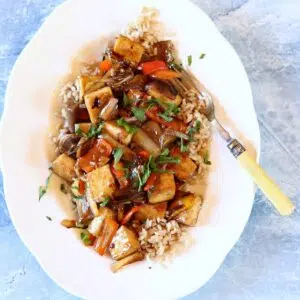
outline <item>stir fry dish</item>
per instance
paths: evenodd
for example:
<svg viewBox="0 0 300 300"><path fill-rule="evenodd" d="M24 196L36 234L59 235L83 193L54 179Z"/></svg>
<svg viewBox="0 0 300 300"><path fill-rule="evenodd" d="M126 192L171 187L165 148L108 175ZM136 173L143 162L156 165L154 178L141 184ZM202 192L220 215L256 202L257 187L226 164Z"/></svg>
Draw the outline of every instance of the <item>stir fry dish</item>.
<svg viewBox="0 0 300 300"><path fill-rule="evenodd" d="M210 164L208 151L209 143L209 134L208 123L201 111L201 103L192 91L185 95L176 90L172 83L175 78L182 80L181 67L179 61L175 59L175 51L172 41L149 39L149 32L140 35L134 34L120 35L108 47L100 61L87 64L77 78L62 89L61 97L62 101L61 116L63 123L55 140L57 148L57 157L51 164L51 171L63 179L61 189L70 195L70 199L75 205L76 218L62 221L62 225L68 228L79 228L82 244L92 248L101 256L110 255L113 260L112 269L114 273L128 264L148 258L162 257L177 243L181 242L182 233L190 226L195 226L202 203L202 196L189 191L188 184L197 177L205 176L204 171Z"/></svg>

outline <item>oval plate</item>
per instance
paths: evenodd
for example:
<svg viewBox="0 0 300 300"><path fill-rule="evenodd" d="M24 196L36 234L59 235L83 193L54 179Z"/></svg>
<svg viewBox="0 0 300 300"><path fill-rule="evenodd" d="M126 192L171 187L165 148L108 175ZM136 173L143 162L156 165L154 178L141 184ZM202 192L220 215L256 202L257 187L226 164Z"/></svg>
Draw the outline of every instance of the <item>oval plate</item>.
<svg viewBox="0 0 300 300"><path fill-rule="evenodd" d="M73 233L64 229L58 222L66 216L52 191L42 201L38 203L38 188L44 181L47 176L48 161L44 146L45 137L48 129L52 95L63 76L69 72L72 58L84 45L103 36L110 36L118 33L130 22L136 19L144 5L157 7L160 11L162 21L175 33L174 37L179 47L180 56L184 62L189 54L193 56L192 71L215 95L221 101L217 106L217 114L233 135L239 137L250 150L259 152L260 140L258 125L253 106L250 86L244 69L240 60L234 50L218 31L210 19L199 9L188 1L87 0L69 0L56 9L47 20L20 56L14 68L8 85L1 129L1 158L4 177L4 189L8 208L19 235L47 273L62 287L71 293L85 299L141 299L166 299L182 297L201 287L216 271L239 237L250 215L254 196L254 187L247 175L241 170L221 139L214 133L211 154L212 165L204 208L200 214L200 226L190 231L194 242L189 249L174 259L168 266L154 265L149 270L147 262L137 263L116 274L112 274L110 270L111 259L102 258L89 249L84 247ZM206 53L205 59L199 59L200 53ZM53 222L47 220L45 215L52 216ZM60 189L57 184L50 190Z"/></svg>

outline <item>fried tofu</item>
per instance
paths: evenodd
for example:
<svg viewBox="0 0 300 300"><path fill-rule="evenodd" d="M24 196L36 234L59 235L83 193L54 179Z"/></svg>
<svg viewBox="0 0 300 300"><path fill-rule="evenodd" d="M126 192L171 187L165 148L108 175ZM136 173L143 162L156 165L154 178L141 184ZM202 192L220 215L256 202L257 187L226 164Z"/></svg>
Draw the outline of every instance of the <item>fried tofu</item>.
<svg viewBox="0 0 300 300"><path fill-rule="evenodd" d="M120 142L128 146L131 141L133 136L133 134L128 133L124 128L117 125L115 121L108 121L104 123L104 131L111 135L114 138Z"/></svg>
<svg viewBox="0 0 300 300"><path fill-rule="evenodd" d="M158 176L154 185L154 190L150 192L148 192L148 195L149 203L158 203L171 200L174 198L176 190L175 180L174 179L174 175L169 173L163 173Z"/></svg>
<svg viewBox="0 0 300 300"><path fill-rule="evenodd" d="M76 161L72 158L70 157L66 154L61 154L52 164L52 168L53 172L62 178L69 182L73 181L72 180L75 176L75 165Z"/></svg>

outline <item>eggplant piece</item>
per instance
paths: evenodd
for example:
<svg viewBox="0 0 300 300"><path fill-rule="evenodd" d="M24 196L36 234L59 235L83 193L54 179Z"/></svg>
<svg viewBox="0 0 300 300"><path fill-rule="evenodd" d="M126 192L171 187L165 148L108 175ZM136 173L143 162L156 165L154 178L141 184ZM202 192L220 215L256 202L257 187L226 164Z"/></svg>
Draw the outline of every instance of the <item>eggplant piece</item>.
<svg viewBox="0 0 300 300"><path fill-rule="evenodd" d="M111 98L108 102L103 108L100 114L100 119L104 120L105 121L111 120L115 118L117 118L116 117L118 113L118 99L114 98Z"/></svg>
<svg viewBox="0 0 300 300"><path fill-rule="evenodd" d="M87 194L87 199L91 207L91 209L95 216L98 216L99 212L97 207L96 202L100 202L100 203L104 201L106 197L111 197L117 188L115 182L114 176L111 172L109 164L104 166L96 169L87 174L87 181L86 185L87 189L86 196Z"/></svg>
<svg viewBox="0 0 300 300"><path fill-rule="evenodd" d="M142 74L136 74L127 84L126 89L131 90L131 89L135 90L142 91L144 90L146 85L148 82L148 77Z"/></svg>
<svg viewBox="0 0 300 300"><path fill-rule="evenodd" d="M135 220L144 221L147 219L153 219L160 218L164 218L166 213L167 207L167 202L164 202L156 204L150 205L152 204L147 204L141 205L138 211L134 214L134 218Z"/></svg>
<svg viewBox="0 0 300 300"><path fill-rule="evenodd" d="M131 64L136 65L139 63L145 51L144 47L139 43L133 41L126 37L121 35L117 39L115 43L113 48L114 52L124 57L124 60Z"/></svg>
<svg viewBox="0 0 300 300"><path fill-rule="evenodd" d="M156 80L147 84L146 89L147 93L154 98L156 98L162 101L162 102L174 104L178 106L181 104L182 100L181 96L178 93L177 95L173 93L168 84L166 84L166 83Z"/></svg>
<svg viewBox="0 0 300 300"><path fill-rule="evenodd" d="M133 134L128 133L124 128L117 125L116 122L117 121L108 121L104 123L104 131L120 142L128 146L131 141L133 136Z"/></svg>
<svg viewBox="0 0 300 300"><path fill-rule="evenodd" d="M174 51L174 47L172 41L168 40L164 41L161 41L157 42L153 45L153 49L154 57L156 60L161 60L169 63L173 61L174 59L174 54L173 56Z"/></svg>
<svg viewBox="0 0 300 300"><path fill-rule="evenodd" d="M135 232L123 225L118 229L118 230L112 241L112 242L109 248L110 252L111 255L114 260L120 260L129 255L139 250L140 249L140 245L137 237L135 233Z"/></svg>
<svg viewBox="0 0 300 300"><path fill-rule="evenodd" d="M161 151L157 144L142 130L140 128L134 135L132 139L133 142L137 144L136 145L145 150L155 157L159 156Z"/></svg>
<svg viewBox="0 0 300 300"><path fill-rule="evenodd" d="M76 153L77 149L77 146L81 138L78 135L74 134L65 134L67 135L62 135L59 137L58 144L58 149L60 153L66 153L70 156L72 156Z"/></svg>
<svg viewBox="0 0 300 300"><path fill-rule="evenodd" d="M174 179L174 175L169 173L161 173L157 178L155 183L154 186L154 190L150 192L148 192L148 199L151 204L167 201L171 200L174 198L176 190L175 180Z"/></svg>
<svg viewBox="0 0 300 300"><path fill-rule="evenodd" d="M72 182L72 180L75 176L75 160L66 154L62 154L52 162L52 164L51 168L53 172L59 176L64 179L68 182Z"/></svg>
<svg viewBox="0 0 300 300"><path fill-rule="evenodd" d="M144 255L140 252L136 252L114 263L111 267L112 272L115 273L125 266L135 262L140 261L144 259Z"/></svg>
<svg viewBox="0 0 300 300"><path fill-rule="evenodd" d="M111 210L111 209L104 207L99 209L98 216L93 219L89 225L88 230L93 236L98 237L101 233L101 231L103 227L105 219L108 218L115 220L116 218L114 211Z"/></svg>
<svg viewBox="0 0 300 300"><path fill-rule="evenodd" d="M160 145L160 140L163 133L162 134L162 130L159 125L159 124L153 121L148 121L142 126L142 130L144 130L147 135L158 145Z"/></svg>
<svg viewBox="0 0 300 300"><path fill-rule="evenodd" d="M100 119L99 115L100 115L101 110L106 104L113 96L113 95L112 91L110 87L106 87L97 91L90 93L85 96L85 104L86 106L92 123L95 124L99 123Z"/></svg>

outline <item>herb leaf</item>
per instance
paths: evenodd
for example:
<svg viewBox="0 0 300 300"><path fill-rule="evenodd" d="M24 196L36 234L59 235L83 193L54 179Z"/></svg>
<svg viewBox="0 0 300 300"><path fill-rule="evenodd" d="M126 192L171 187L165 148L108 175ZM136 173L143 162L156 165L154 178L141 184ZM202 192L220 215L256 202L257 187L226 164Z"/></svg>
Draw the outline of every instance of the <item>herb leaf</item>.
<svg viewBox="0 0 300 300"><path fill-rule="evenodd" d="M126 93L124 93L123 96L123 105L124 107L128 107L131 103L131 102L128 97Z"/></svg>
<svg viewBox="0 0 300 300"><path fill-rule="evenodd" d="M204 155L203 160L204 164L209 165L211 165L211 161L209 159L209 151L206 151Z"/></svg>
<svg viewBox="0 0 300 300"><path fill-rule="evenodd" d="M165 120L165 121L170 122L174 119L167 114L166 113L166 112L163 113L158 113L159 116Z"/></svg>
<svg viewBox="0 0 300 300"><path fill-rule="evenodd" d="M187 58L188 62L188 66L191 66L192 64L192 55L189 55Z"/></svg>
<svg viewBox="0 0 300 300"><path fill-rule="evenodd" d="M52 218L48 216L45 217L50 221L52 221Z"/></svg>
<svg viewBox="0 0 300 300"><path fill-rule="evenodd" d="M85 232L81 232L80 236L83 243L87 246L91 245L93 242L90 238L90 234Z"/></svg>
<svg viewBox="0 0 300 300"><path fill-rule="evenodd" d="M45 186L40 186L39 189L39 202L46 193L49 185L51 175L53 174L51 173L50 173L46 180Z"/></svg>
<svg viewBox="0 0 300 300"><path fill-rule="evenodd" d="M164 149L161 154L156 160L156 163L159 164L172 163L176 163L176 164L180 163L181 159L178 157L171 156L169 155L169 151L168 149Z"/></svg>
<svg viewBox="0 0 300 300"><path fill-rule="evenodd" d="M122 148L116 148L113 153L114 159L114 164L117 164L121 159L123 155L124 151Z"/></svg>
<svg viewBox="0 0 300 300"><path fill-rule="evenodd" d="M198 120L197 120L194 125L194 126L190 128L188 132L189 140L190 141L192 141L194 134L199 132L199 131L201 127L201 122Z"/></svg>
<svg viewBox="0 0 300 300"><path fill-rule="evenodd" d="M170 68L176 71L182 71L183 69L183 67L181 63L180 64L174 63L176 62L173 62L169 63L169 68Z"/></svg>
<svg viewBox="0 0 300 300"><path fill-rule="evenodd" d="M75 134L82 136L84 136L85 135L81 128L80 129L80 124L75 124Z"/></svg>
<svg viewBox="0 0 300 300"><path fill-rule="evenodd" d="M110 201L111 200L110 197L105 197L101 203L100 202L100 207L106 207L107 205Z"/></svg>
<svg viewBox="0 0 300 300"><path fill-rule="evenodd" d="M206 55L205 53L201 53L201 56L200 54L199 59L203 59Z"/></svg>
<svg viewBox="0 0 300 300"><path fill-rule="evenodd" d="M143 108L133 107L132 108L132 112L136 118L140 121L145 121L146 117L145 114L145 110Z"/></svg>
<svg viewBox="0 0 300 300"><path fill-rule="evenodd" d="M183 138L180 138L180 150L183 154L183 152L187 152L188 150L188 145L184 143Z"/></svg>
<svg viewBox="0 0 300 300"><path fill-rule="evenodd" d="M130 133L128 134L135 133L136 133L138 129L138 128L130 124L123 119L125 118L121 118L117 120L117 125L118 125L125 128L126 132Z"/></svg>
<svg viewBox="0 0 300 300"><path fill-rule="evenodd" d="M89 139L93 137L98 136L101 132L103 128L104 124L102 121L98 126L98 127L93 124L91 126L87 134L87 138L89 138Z"/></svg>

